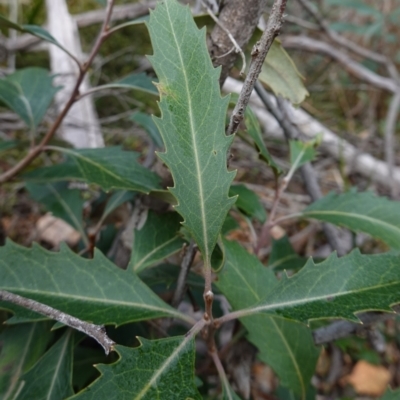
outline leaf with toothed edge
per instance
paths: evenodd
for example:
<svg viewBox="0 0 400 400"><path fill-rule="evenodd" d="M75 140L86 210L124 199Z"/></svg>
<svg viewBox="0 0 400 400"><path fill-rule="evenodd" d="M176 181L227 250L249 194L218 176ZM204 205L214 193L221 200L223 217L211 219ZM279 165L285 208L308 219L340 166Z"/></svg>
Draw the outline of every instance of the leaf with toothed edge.
<svg viewBox="0 0 400 400"><path fill-rule="evenodd" d="M161 1L151 14L148 26L155 55L149 57L159 80L157 86L161 99L159 105L163 116L155 119L165 145L165 152L158 155L170 168L174 181L174 187L169 189L179 203L175 208L184 218L183 224L194 238L208 266L210 258L226 216L235 199L228 196L229 188L236 172L227 170L227 151L234 137L227 137L224 132L225 117L230 97L221 98L218 79L221 70L213 68L207 49L204 30L198 30L188 7L180 6L176 0Z"/></svg>
<svg viewBox="0 0 400 400"><path fill-rule="evenodd" d="M195 346L193 338L179 336L157 340L149 340L138 338L141 345L135 349L122 346L115 346L120 358L116 363L109 365L100 365L96 368L101 372L101 376L87 388L70 399L83 400L152 400L158 399L163 400L174 400L178 399L189 400L198 400L202 399L195 385L194 376Z"/></svg>
<svg viewBox="0 0 400 400"><path fill-rule="evenodd" d="M32 299L83 320L97 324L113 324L120 325L130 322L162 317L170 317L188 320L187 317L164 302L141 281L134 272L119 269L100 252L96 248L93 259L85 259L72 252L66 245L62 245L59 252L50 252L35 244L31 249L25 248L8 241L6 245L0 248L0 289L5 290ZM0 308L13 309L7 302L0 302Z"/></svg>
<svg viewBox="0 0 400 400"><path fill-rule="evenodd" d="M343 318L358 322L355 313L374 310L391 312L391 306L400 302L400 255L391 253L372 255L362 255L357 249L348 255L340 258L334 253L323 262L316 264L311 258L304 267L296 274L289 278L285 273L279 284L269 291L261 302L254 306L242 311L244 315L250 310L249 314L266 312L276 314L302 322L307 322L312 319L335 318Z"/></svg>

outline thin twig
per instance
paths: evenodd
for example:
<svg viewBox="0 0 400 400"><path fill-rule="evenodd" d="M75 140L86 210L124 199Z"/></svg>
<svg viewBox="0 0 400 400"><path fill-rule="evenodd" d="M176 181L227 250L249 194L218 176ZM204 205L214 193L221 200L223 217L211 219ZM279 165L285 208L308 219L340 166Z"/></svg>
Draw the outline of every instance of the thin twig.
<svg viewBox="0 0 400 400"><path fill-rule="evenodd" d="M227 131L227 136L236 133L240 123L243 119L245 110L249 101L252 92L257 79L259 75L266 56L275 38L279 34L283 21L287 0L275 0L267 24L266 28L263 33L259 42L253 47L251 55L252 59L243 87L236 105L233 111Z"/></svg>
<svg viewBox="0 0 400 400"><path fill-rule="evenodd" d="M242 59L243 65L242 63L242 68L240 72L240 75L244 75L244 73L246 69L246 59L243 51L233 36L230 32L219 20L207 4L202 0L201 1L202 5L206 8L207 12L211 17L220 27L227 35L233 44L235 49L236 53L239 53ZM224 55L226 55L230 53L230 52L226 54Z"/></svg>
<svg viewBox="0 0 400 400"><path fill-rule="evenodd" d="M400 108L400 91L395 94L392 97L386 119L385 130L385 160L387 164L388 168L388 177L390 181L391 187L391 194L393 197L397 195L398 190L398 186L393 178L394 173L395 159L395 154L394 137L396 130L396 124L399 116Z"/></svg>
<svg viewBox="0 0 400 400"><path fill-rule="evenodd" d="M63 324L82 332L96 340L104 349L106 354L114 350L115 342L110 339L107 335L104 326L92 324L81 320L44 304L0 289L0 300L7 301L43 315L50 318L58 321Z"/></svg>
<svg viewBox="0 0 400 400"><path fill-rule="evenodd" d="M102 44L108 35L109 24L114 3L114 0L108 0L106 10L106 16L97 39L87 60L85 63L79 66L80 71L76 83L69 99L53 124L40 143L40 144L30 150L24 158L12 168L0 175L0 183L3 183L11 179L15 176L33 161L37 157L40 155L44 148L53 137L67 114L79 95L79 88L86 74L90 67Z"/></svg>
<svg viewBox="0 0 400 400"><path fill-rule="evenodd" d="M186 251L184 256L182 260L180 273L178 277L177 285L172 301L172 306L176 308L181 302L185 293L187 277L194 258L196 253L197 247L192 239L189 245L185 250Z"/></svg>
<svg viewBox="0 0 400 400"><path fill-rule="evenodd" d="M230 395L230 388L228 379L225 372L224 368L220 359L216 348L215 347L211 350L209 350L209 353L214 363L219 375L221 381L225 390L225 394L226 394L225 398L231 400L233 400L231 396Z"/></svg>

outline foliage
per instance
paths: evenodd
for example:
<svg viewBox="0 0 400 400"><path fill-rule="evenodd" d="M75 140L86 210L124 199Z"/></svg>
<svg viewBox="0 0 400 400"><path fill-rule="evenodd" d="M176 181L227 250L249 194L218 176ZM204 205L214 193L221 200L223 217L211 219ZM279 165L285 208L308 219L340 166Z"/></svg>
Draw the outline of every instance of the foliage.
<svg viewBox="0 0 400 400"><path fill-rule="evenodd" d="M198 29L188 8L173 0L165 0L158 3L147 24L154 53L149 58L159 81L144 74L134 74L94 89L134 89L152 97L159 91L161 116L152 118L140 110L131 119L144 128L172 175L173 185L165 191L160 175L139 163L141 154L111 146L99 149L75 149L51 145L41 149L66 156L61 163L33 168L21 176L31 197L80 233L79 255L64 244L55 253L35 244L28 249L9 241L0 248L0 289L35 301L66 314L53 328L40 309L2 301L0 307L14 314L1 332L0 395L5 399L65 399L201 399L201 382L195 378L196 342L203 337L221 378L221 393L224 399L239 399L219 363L214 336L221 324L234 319L239 320L245 336L257 349L259 359L270 365L286 388L281 390L306 400L320 350L314 345L309 320L339 318L357 321L357 313L374 310L390 312L393 305L400 302L400 258L396 251L373 255L361 254L357 249L340 259L333 253L324 260L306 259L297 255L286 237L273 242L267 268L259 258L226 237L237 223L231 216L244 220L253 230L258 223L269 229L276 222L274 212L268 215L257 194L246 186L233 181L236 171L229 170L227 161L230 144L239 138L226 136L225 128L229 97L222 97L218 81L220 70L213 67L206 45L205 30ZM320 220L366 233L382 241L393 250L400 250L400 203L371 194L351 190L343 194L330 194L313 203L295 217ZM48 71L37 68L26 68L0 79L0 100L24 121L32 138L40 136L39 127L57 90ZM70 316L95 325L102 336L107 334L100 327L106 324L115 343L111 346L114 351L104 364L95 366L101 375L79 385L79 394L73 384L74 347L85 337L66 326ZM101 227L118 207L135 200L132 248L128 269L122 270L95 245L102 249ZM307 94L296 67L279 43L275 41L260 78L275 91L299 104ZM279 180L283 170L273 159L266 145L256 115L247 109L244 116L247 131L241 134L244 140L255 145L261 158ZM275 207L295 170L314 158L319 139L305 143L298 140L290 142L289 170L277 191ZM87 191L96 193L101 216L94 232L87 227L87 218L83 212L87 198L80 189L70 187L77 182L85 182ZM178 290L182 276L192 302L201 306L201 313L180 311L172 290ZM1 16L0 26L30 33L64 49L50 34L40 27L14 24ZM140 204L151 202L155 198L163 198L163 212L151 210L140 215ZM214 292L226 298L233 310L224 316L214 300ZM138 335L149 335L139 339L139 346L131 347L124 343ZM0 151L10 151L17 143L0 142ZM185 276L185 263L189 268L195 259L197 268ZM284 269L294 270L294 275L276 273ZM360 13L370 11L351 2ZM212 272L217 260L221 266ZM110 325L125 327L112 330ZM201 256L196 258L197 247Z"/></svg>

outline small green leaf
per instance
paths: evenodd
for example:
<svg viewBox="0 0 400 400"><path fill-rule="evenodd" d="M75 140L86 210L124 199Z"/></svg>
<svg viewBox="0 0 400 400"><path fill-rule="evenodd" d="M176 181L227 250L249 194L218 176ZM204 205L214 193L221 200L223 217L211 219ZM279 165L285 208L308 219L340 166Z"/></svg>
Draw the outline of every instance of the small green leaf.
<svg viewBox="0 0 400 400"><path fill-rule="evenodd" d="M16 30L23 33L28 33L39 38L57 46L62 50L69 55L74 58L68 50L64 47L47 31L39 26L33 25L20 25L9 20L0 14L0 28L3 27Z"/></svg>
<svg viewBox="0 0 400 400"><path fill-rule="evenodd" d="M233 185L230 187L229 196L234 197L232 196L238 195L238 198L236 202L236 207L247 215L255 218L262 223L266 220L267 215L265 209L257 195L252 190L248 189L245 185L240 184L238 185Z"/></svg>
<svg viewBox="0 0 400 400"><path fill-rule="evenodd" d="M181 217L176 213L167 213L159 216L155 212L149 211L147 219L143 227L139 230L135 230L134 235L130 263L130 267L136 272L141 271L147 267L153 265L180 250L185 242L178 234L181 224L180 225Z"/></svg>
<svg viewBox="0 0 400 400"><path fill-rule="evenodd" d="M5 247L0 247L0 289L6 290L48 305L78 318L98 324L123 324L128 322L168 316L187 319L184 315L166 304L151 291L132 271L126 271L118 268L96 249L93 258L89 260L78 256L66 246L62 245L60 252L49 252L35 244L32 249L25 248L8 241ZM2 302L1 308L12 309L12 305Z"/></svg>
<svg viewBox="0 0 400 400"><path fill-rule="evenodd" d="M140 191L146 193L159 188L159 183L160 179L156 174L141 166L137 161L138 153L128 151L124 151L118 147L111 147L91 149L70 149L57 147L56 149L67 154L70 160L62 164L41 168L24 175L25 179L36 182L44 182L66 180L79 180L99 185L103 189L107 191L113 189Z"/></svg>
<svg viewBox="0 0 400 400"><path fill-rule="evenodd" d="M398 400L400 397L400 389L395 390L393 391L390 389L388 389L385 393L383 397L380 398L380 400Z"/></svg>
<svg viewBox="0 0 400 400"><path fill-rule="evenodd" d="M101 219L103 220L111 213L121 205L125 203L134 199L136 194L133 192L125 190L120 190L113 193L108 200L102 216Z"/></svg>
<svg viewBox="0 0 400 400"><path fill-rule="evenodd" d="M252 313L269 312L302 322L306 322L312 319L335 318L344 318L356 321L355 313L365 311L392 311L390 306L400 302L400 256L396 254L361 255L357 249L350 254L340 258L334 253L322 263L316 264L311 258L304 267L296 274L289 278L285 273L279 283L270 291L258 305L251 307Z"/></svg>
<svg viewBox="0 0 400 400"><path fill-rule="evenodd" d="M312 161L315 157L316 154L315 147L319 144L320 138L318 137L315 139L307 142L303 142L298 140L289 140L290 150L290 155L291 169L297 169L306 163Z"/></svg>
<svg viewBox="0 0 400 400"><path fill-rule="evenodd" d="M1 345L0 354L0 398L3 400L10 400L14 398L15 393L18 389L21 375L30 369L43 354L52 335L49 324L45 321L40 323L24 324L6 327L0 335L0 341Z"/></svg>
<svg viewBox="0 0 400 400"><path fill-rule="evenodd" d="M130 348L116 345L116 350L121 358L114 364L97 366L102 375L94 383L71 399L82 400L153 400L158 399L166 400L189 399L198 400L202 399L196 387L194 377L195 346L193 338L189 339L184 337L174 337L170 338L150 341L142 338L138 338L141 344L139 348Z"/></svg>
<svg viewBox="0 0 400 400"><path fill-rule="evenodd" d="M269 257L268 263L268 267L276 271L287 270L296 270L300 269L304 266L307 261L307 258L299 256L294 250L286 234L285 236L277 240L272 239L272 248L271 253Z"/></svg>
<svg viewBox="0 0 400 400"><path fill-rule="evenodd" d="M82 217L84 200L82 198L79 190L75 189L69 189L68 184L64 182L62 182L55 184L39 184L27 183L26 188L33 199L41 203L46 207L47 211L51 212L54 216L62 219L65 221L81 234L82 239L86 237L86 236L83 226L83 221Z"/></svg>
<svg viewBox="0 0 400 400"><path fill-rule="evenodd" d="M273 169L274 173L278 175L282 173L281 169L276 163L270 154L265 145L263 138L261 129L260 124L256 116L250 107L246 107L245 116L245 123L249 136L253 139L256 146L259 152L260 158L262 159Z"/></svg>
<svg viewBox="0 0 400 400"><path fill-rule="evenodd" d="M73 335L73 331L68 329L66 333L61 337L27 373L23 375L21 379L24 383L21 391L17 398L20 400L58 400L63 399L73 394L72 381L73 343L74 345Z"/></svg>
<svg viewBox="0 0 400 400"><path fill-rule="evenodd" d="M319 352L314 344L310 330L302 324L271 315L254 315L240 320L249 332L248 339L257 346L260 352L259 356L261 360L270 365L278 375L282 385L288 386L304 397L310 380L314 372ZM272 290L278 283L271 269L265 268L255 256L251 255L236 243L224 241L226 254L226 262L224 267L218 275L218 279L215 284L227 298L234 310L239 310L256 303L262 299L266 291Z"/></svg>
<svg viewBox="0 0 400 400"><path fill-rule="evenodd" d="M107 84L95 87L96 91L100 90L109 89L130 89L139 90L143 92L149 93L157 96L158 92L151 79L144 73L133 73L117 81Z"/></svg>
<svg viewBox="0 0 400 400"><path fill-rule="evenodd" d="M49 74L47 70L41 68L33 67L19 70L12 74L0 79L0 100L5 103L8 107L21 117L31 131L34 131L43 118L55 94L60 88L53 87L52 82L53 78Z"/></svg>
<svg viewBox="0 0 400 400"><path fill-rule="evenodd" d="M153 142L157 147L162 148L164 147L163 142L159 131L156 125L153 120L149 115L140 112L136 112L132 117L132 120L136 122L138 124L143 127L150 136Z"/></svg>
<svg viewBox="0 0 400 400"><path fill-rule="evenodd" d="M0 152L3 152L17 147L19 143L17 142L19 141L10 140L4 141L6 140L0 140Z"/></svg>
<svg viewBox="0 0 400 400"><path fill-rule="evenodd" d="M163 118L154 119L164 140L166 152L158 155L170 169L174 180L174 187L169 189L178 201L178 205L174 208L185 218L183 224L197 243L205 261L206 268L210 268L210 258L226 216L236 198L228 198L229 188L235 173L227 170L227 150L234 137L225 136L225 119L229 98L221 98L218 80L221 70L213 68L207 49L204 29L199 31L188 8L182 6L175 0L166 0L159 3L151 14L148 26L154 51L154 55L149 58L159 79L157 86L161 100L159 104Z"/></svg>
<svg viewBox="0 0 400 400"><path fill-rule="evenodd" d="M363 192L357 193L354 189L348 192L343 194L331 193L307 207L301 214L304 218L313 218L346 227L352 230L365 232L376 238L380 239L396 250L400 249L400 201L391 201L386 198L377 196L371 192Z"/></svg>
<svg viewBox="0 0 400 400"><path fill-rule="evenodd" d="M262 82L268 85L277 96L281 96L287 99L293 104L300 104L309 94L303 83L303 79L293 61L281 45L279 40L275 39L269 51L262 68L259 78Z"/></svg>

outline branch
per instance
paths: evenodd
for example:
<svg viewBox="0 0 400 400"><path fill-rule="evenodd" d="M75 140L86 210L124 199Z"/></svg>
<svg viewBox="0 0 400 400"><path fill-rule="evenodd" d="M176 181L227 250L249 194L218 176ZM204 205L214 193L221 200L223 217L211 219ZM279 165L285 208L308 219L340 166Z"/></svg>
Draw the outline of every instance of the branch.
<svg viewBox="0 0 400 400"><path fill-rule="evenodd" d="M386 67L390 76L394 79L398 81L400 78L398 71L392 61L382 54L380 54L365 48L332 30L327 22L316 8L312 4L309 0L297 0L317 22L320 27L332 41L360 56L372 60L381 64Z"/></svg>
<svg viewBox="0 0 400 400"><path fill-rule="evenodd" d="M196 253L197 247L192 239L189 245L184 256L182 261L180 273L178 277L177 285L172 301L171 305L176 308L181 302L185 292L187 276L191 266Z"/></svg>
<svg viewBox="0 0 400 400"><path fill-rule="evenodd" d="M333 59L340 64L351 74L357 78L366 82L378 88L394 93L400 90L400 85L396 80L381 76L368 69L352 59L350 56L327 43L305 36L298 36L286 35L281 37L281 40L283 47L323 54Z"/></svg>
<svg viewBox="0 0 400 400"><path fill-rule="evenodd" d="M40 143L40 144L32 148L24 158L9 170L0 175L0 183L3 183L11 179L15 176L33 161L37 157L40 155L44 148L49 142L52 139L63 120L78 97L79 93L79 89L82 82L101 46L101 45L108 36L109 24L114 4L114 0L108 0L105 17L97 39L87 60L83 65L80 65L79 75L70 97L63 109Z"/></svg>
<svg viewBox="0 0 400 400"><path fill-rule="evenodd" d="M257 79L259 75L266 56L275 38L279 34L282 24L287 0L275 0L267 24L266 28L263 33L259 42L253 47L251 55L252 59L243 87L236 105L233 111L227 131L228 136L236 133L240 123L243 119L245 110L249 101L252 92Z"/></svg>
<svg viewBox="0 0 400 400"><path fill-rule="evenodd" d="M6 301L17 305L38 313L50 318L58 321L63 324L82 332L96 340L104 349L106 354L114 350L115 342L110 339L107 335L104 326L92 324L81 320L44 304L38 302L6 291L0 290L0 300Z"/></svg>

